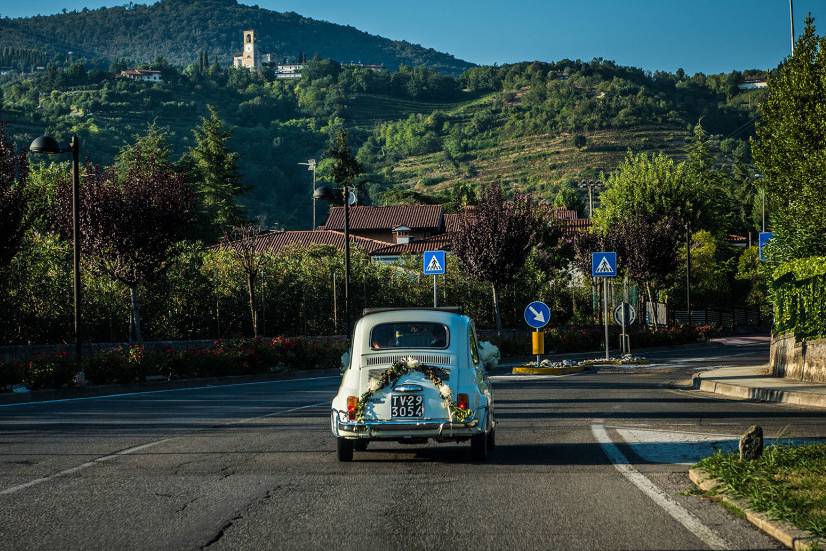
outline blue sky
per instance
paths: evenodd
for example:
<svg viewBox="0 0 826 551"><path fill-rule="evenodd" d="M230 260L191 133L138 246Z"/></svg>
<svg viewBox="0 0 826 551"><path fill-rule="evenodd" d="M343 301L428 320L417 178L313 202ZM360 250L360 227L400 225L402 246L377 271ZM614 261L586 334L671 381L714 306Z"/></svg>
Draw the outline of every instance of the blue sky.
<svg viewBox="0 0 826 551"><path fill-rule="evenodd" d="M258 6L279 11L293 11L311 17L353 26L371 33L421 44L479 64L505 63L526 60L588 59L601 57L650 70L675 70L680 66L690 73L699 71L713 73L739 69L775 67L790 51L788 0L389 0L257 0ZM0 0L0 15L13 17L60 12L63 8L74 9L126 3L94 0L39 0L36 8L30 3ZM796 30L800 31L806 13L811 12L826 32L826 0L795 0Z"/></svg>

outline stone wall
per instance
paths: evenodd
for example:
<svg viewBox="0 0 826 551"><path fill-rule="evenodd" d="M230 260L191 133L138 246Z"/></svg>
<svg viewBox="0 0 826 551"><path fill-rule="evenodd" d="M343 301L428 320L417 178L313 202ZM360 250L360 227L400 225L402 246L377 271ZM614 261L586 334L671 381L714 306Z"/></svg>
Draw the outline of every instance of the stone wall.
<svg viewBox="0 0 826 551"><path fill-rule="evenodd" d="M809 382L826 383L826 339L814 339L806 341L798 342L793 334L787 333L773 336L770 355L770 363L773 375Z"/></svg>

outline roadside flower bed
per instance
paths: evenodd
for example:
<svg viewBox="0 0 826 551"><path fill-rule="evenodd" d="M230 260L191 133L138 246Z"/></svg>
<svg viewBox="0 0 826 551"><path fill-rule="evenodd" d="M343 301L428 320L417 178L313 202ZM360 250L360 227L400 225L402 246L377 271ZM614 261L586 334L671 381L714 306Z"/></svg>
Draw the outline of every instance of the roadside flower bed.
<svg viewBox="0 0 826 551"><path fill-rule="evenodd" d="M82 359L82 368L89 383L96 384L125 384L145 381L148 376L157 376L169 379L262 374L292 370L337 368L341 354L348 345L343 341L276 337L271 339L216 340L211 347L180 350L171 348L163 349L148 349L141 345L117 347ZM25 384L29 389L62 388L72 384L79 367L69 354L62 353L36 357L24 362L0 365L0 392L16 384Z"/></svg>

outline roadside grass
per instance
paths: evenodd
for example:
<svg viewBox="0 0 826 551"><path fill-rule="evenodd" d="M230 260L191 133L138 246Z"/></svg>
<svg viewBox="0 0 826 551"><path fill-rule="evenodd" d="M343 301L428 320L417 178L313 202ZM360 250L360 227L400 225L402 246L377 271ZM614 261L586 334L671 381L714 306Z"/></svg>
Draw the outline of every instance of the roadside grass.
<svg viewBox="0 0 826 551"><path fill-rule="evenodd" d="M697 466L722 483L726 492L747 501L751 507L775 519L788 522L819 537L826 537L826 443L800 446L776 445L767 447L762 458L752 461L740 461L736 454L718 453L699 462Z"/></svg>

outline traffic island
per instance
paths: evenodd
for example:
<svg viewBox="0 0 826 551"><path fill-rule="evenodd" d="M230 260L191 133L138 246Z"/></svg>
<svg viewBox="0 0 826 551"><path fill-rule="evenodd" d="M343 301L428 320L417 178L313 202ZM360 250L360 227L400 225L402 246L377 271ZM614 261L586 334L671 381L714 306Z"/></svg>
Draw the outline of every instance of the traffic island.
<svg viewBox="0 0 826 551"><path fill-rule="evenodd" d="M512 374L519 375L563 375L582 372L587 368L582 365L577 365L565 367L537 367L533 362L522 366L514 367L512 370Z"/></svg>
<svg viewBox="0 0 826 551"><path fill-rule="evenodd" d="M826 444L800 446L780 445L768 447L762 457L752 460L741 460L737 454L718 453L703 460L689 470L690 479L709 498L719 502L728 509L744 517L751 523L789 548L797 550L826 549Z"/></svg>

